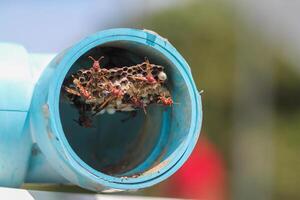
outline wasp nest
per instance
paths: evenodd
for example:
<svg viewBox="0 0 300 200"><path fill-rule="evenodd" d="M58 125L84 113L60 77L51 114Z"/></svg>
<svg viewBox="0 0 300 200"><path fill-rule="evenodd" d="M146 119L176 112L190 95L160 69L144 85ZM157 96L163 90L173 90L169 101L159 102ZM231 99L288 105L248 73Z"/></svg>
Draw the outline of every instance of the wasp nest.
<svg viewBox="0 0 300 200"><path fill-rule="evenodd" d="M162 66L151 64L147 59L143 63L132 66L128 66L112 68L111 69L101 68L99 62L103 57L96 61L93 57L89 56L89 58L93 60L93 66L89 69L80 69L65 80L63 87L65 93L70 103L72 103L79 110L79 118L77 122L82 126L87 127L92 127L92 122L91 118L96 115L106 113L113 114L116 112L126 112L141 109L146 113L146 107L150 104L160 104L166 106L173 106L173 101L169 91L166 87L167 76Z"/></svg>

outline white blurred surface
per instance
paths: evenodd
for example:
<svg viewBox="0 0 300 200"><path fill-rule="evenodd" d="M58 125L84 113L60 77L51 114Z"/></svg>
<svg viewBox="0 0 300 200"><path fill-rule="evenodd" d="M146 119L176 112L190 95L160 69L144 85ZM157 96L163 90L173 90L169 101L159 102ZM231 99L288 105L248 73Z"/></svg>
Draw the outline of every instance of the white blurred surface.
<svg viewBox="0 0 300 200"><path fill-rule="evenodd" d="M37 191L20 189L16 189L0 187L0 199L7 200L118 200L122 199L135 200L141 199L148 200L152 199L157 200L172 200L169 198L160 198L152 197L132 196L118 195L96 194L91 194L73 193L53 192Z"/></svg>

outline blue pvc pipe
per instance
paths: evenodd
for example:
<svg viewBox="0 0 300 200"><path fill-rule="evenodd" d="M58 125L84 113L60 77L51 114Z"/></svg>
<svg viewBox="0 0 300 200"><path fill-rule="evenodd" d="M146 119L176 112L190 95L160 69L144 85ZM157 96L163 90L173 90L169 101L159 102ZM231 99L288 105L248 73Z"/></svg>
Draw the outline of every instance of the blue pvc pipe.
<svg viewBox="0 0 300 200"><path fill-rule="evenodd" d="M8 64L14 66L15 70L7 70L10 66L0 61L0 71L8 71L11 77L7 79L0 75L0 90L3 95L0 100L0 185L5 186L17 187L26 182L72 183L93 191L103 191L134 190L150 186L166 179L181 167L192 151L199 136L202 119L201 99L194 82L189 66L183 58L167 40L152 32L132 29L112 29L97 33L86 38L56 56L47 67L41 66L54 55L29 55L22 47L11 45L0 45L0 58L9 60ZM66 76L75 71L80 67L91 65L85 58L91 54L105 54L106 57L128 63L136 64L142 61L146 55L152 63L164 65L168 76L168 86L176 104L167 109L151 105L146 116L141 112L136 118L121 124L120 119L124 117L124 113L100 116L94 129L83 129L72 122L76 112L61 97L61 87ZM21 63L7 53L8 48L12 48ZM20 75L18 69L25 73Z"/></svg>

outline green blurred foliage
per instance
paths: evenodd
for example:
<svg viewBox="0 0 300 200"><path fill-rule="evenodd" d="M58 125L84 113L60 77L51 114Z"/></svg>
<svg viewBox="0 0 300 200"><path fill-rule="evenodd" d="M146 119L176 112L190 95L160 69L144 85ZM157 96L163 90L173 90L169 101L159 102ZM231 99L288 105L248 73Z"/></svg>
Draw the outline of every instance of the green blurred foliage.
<svg viewBox="0 0 300 200"><path fill-rule="evenodd" d="M278 199L300 199L300 161L299 157L300 151L300 133L299 135L300 127L300 75L288 61L283 58L276 58L275 75L275 107L276 111L275 118L274 137L275 145L274 182L274 196Z"/></svg>
<svg viewBox="0 0 300 200"><path fill-rule="evenodd" d="M235 17L233 8L228 4L223 1L214 0L210 1L194 1L187 5L174 8L161 12L134 23L135 27L153 30L168 39L179 51L185 58L192 68L193 75L199 89L204 89L203 100L204 118L202 131L206 135L215 143L225 159L228 170L230 183L230 173L232 158L233 116L233 98L235 71L237 63L236 56L237 52L236 26L239 26L238 21ZM299 158L300 148L300 86L300 74L295 71L291 63L280 53L280 49L276 49L271 43L266 49L266 54L271 55L274 79L274 125L271 139L274 141L274 179L273 199L300 199L300 162ZM261 42L262 38L252 30L250 39L254 46Z"/></svg>
<svg viewBox="0 0 300 200"><path fill-rule="evenodd" d="M189 64L192 70L193 76L199 90L204 90L203 97L203 105L204 119L202 131L216 143L227 157L230 143L230 134L225 134L231 131L230 129L232 106L233 71L235 66L235 35L234 18L232 10L228 5L217 1L197 1L188 5L164 11L146 19L139 24L138 27L153 30L169 40L185 58Z"/></svg>

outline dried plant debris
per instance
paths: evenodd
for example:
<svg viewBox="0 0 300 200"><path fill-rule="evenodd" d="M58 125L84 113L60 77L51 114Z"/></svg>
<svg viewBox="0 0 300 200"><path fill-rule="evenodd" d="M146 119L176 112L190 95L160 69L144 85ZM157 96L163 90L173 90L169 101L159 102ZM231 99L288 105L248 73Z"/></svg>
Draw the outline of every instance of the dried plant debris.
<svg viewBox="0 0 300 200"><path fill-rule="evenodd" d="M147 58L145 62L132 66L117 67L109 69L100 67L100 62L103 57L101 57L97 60L90 56L89 57L93 62L92 68L86 69L80 69L75 73L65 79L63 87L63 90L69 102L77 108L79 113L79 119L75 121L80 125L87 128L92 127L92 118L97 115L106 113L113 114L116 112L125 112L134 111L142 108L146 114L147 105L154 104L160 104L166 106L173 106L173 101L170 93L166 86L167 75L164 71L164 67L159 65L151 64Z"/></svg>

